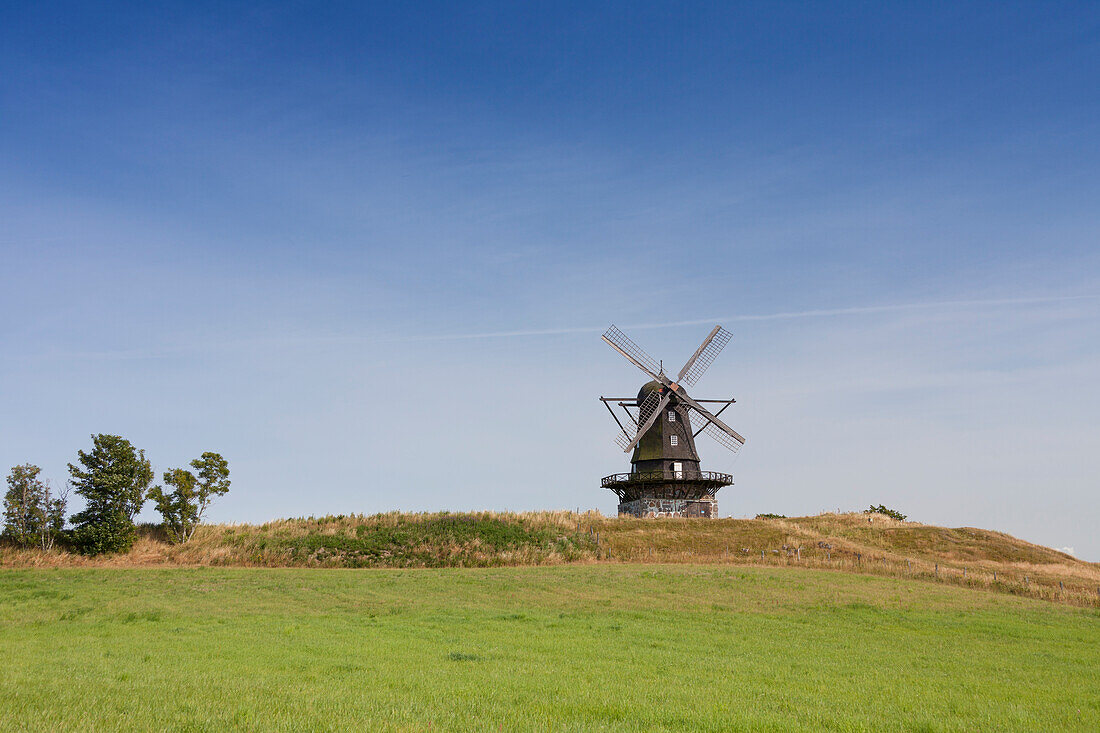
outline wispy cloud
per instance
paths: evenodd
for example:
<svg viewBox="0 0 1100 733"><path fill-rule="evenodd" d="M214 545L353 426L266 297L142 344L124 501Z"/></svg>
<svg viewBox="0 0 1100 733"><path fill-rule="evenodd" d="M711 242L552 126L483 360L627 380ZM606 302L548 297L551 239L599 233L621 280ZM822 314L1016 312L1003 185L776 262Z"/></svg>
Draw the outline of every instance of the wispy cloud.
<svg viewBox="0 0 1100 733"><path fill-rule="evenodd" d="M520 338L603 333L607 325L591 325L536 329L520 329L411 336L390 336L351 334L288 333L281 336L268 336L203 342L190 339L181 343L144 348L90 351L56 351L39 356L74 360L131 360L168 358L192 353L245 349L296 347L308 344L341 344L435 342ZM625 330L642 330L704 325L828 318L925 311L969 311L986 308L1033 306L1061 303L1100 300L1100 294L1079 294L1063 296L1042 296L1014 298L954 300L779 312L755 314L729 314L696 319L661 322L628 323L621 326Z"/></svg>
<svg viewBox="0 0 1100 733"><path fill-rule="evenodd" d="M688 320L626 324L622 328L639 330L721 323L788 320L877 314L927 310L990 308L1008 306L1040 305L1064 302L1100 299L1100 295L1092 294L1063 296L1042 296L1018 298L957 300L809 310L787 311L759 314L738 314ZM546 329L529 329L429 335L399 340L418 341L437 341L544 336L603 332L607 326L578 326Z"/></svg>

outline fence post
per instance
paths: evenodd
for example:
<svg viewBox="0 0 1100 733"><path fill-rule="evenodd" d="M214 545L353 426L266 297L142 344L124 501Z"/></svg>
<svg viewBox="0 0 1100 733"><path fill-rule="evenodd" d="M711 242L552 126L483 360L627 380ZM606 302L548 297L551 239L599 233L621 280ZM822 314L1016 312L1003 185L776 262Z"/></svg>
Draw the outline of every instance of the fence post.
<svg viewBox="0 0 1100 733"><path fill-rule="evenodd" d="M857 565L861 567L861 553L856 553L857 559Z"/></svg>
<svg viewBox="0 0 1100 733"><path fill-rule="evenodd" d="M827 561L831 560L831 552L827 550L826 553L826 557Z"/></svg>
<svg viewBox="0 0 1100 733"><path fill-rule="evenodd" d="M797 557L800 562L801 556L801 549L799 546L797 549Z"/></svg>
<svg viewBox="0 0 1100 733"><path fill-rule="evenodd" d="M967 576L967 571L965 567L963 569L963 578L965 579Z"/></svg>
<svg viewBox="0 0 1100 733"><path fill-rule="evenodd" d="M765 551L763 550L761 550L761 556L762 562L765 558Z"/></svg>
<svg viewBox="0 0 1100 733"><path fill-rule="evenodd" d="M995 570L993 573L993 582L997 582L997 573Z"/></svg>
<svg viewBox="0 0 1100 733"><path fill-rule="evenodd" d="M911 572L911 560L908 559L906 560L907 564L907 571Z"/></svg>
<svg viewBox="0 0 1100 733"><path fill-rule="evenodd" d="M1064 586L1062 581L1059 581L1059 584L1060 592L1064 592Z"/></svg>
<svg viewBox="0 0 1100 733"><path fill-rule="evenodd" d="M938 580L939 574L939 570L938 563L936 563L935 566L935 576Z"/></svg>

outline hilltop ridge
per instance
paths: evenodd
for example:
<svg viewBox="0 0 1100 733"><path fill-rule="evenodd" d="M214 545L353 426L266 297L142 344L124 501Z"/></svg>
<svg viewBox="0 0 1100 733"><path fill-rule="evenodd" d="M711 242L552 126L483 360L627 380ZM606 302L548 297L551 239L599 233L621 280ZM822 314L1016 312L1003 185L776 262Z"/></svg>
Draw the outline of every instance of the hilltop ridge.
<svg viewBox="0 0 1100 733"><path fill-rule="evenodd" d="M281 519L261 524L203 525L186 545L169 544L156 526L144 525L133 549L126 554L91 558L68 553L0 548L0 567L80 566L448 567L472 567L606 562L629 563L711 563L791 565L920 578L1087 605L1100 605L1100 565L996 531L968 527L950 528L893 519L881 514L845 513L771 519L648 519L605 517L597 512L548 511L519 513L397 513Z"/></svg>

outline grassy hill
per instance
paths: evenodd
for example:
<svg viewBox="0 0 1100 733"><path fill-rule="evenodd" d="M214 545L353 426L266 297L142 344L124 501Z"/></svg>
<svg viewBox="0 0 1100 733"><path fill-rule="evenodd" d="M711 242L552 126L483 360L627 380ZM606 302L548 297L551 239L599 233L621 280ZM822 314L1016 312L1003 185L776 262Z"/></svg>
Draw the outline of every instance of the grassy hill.
<svg viewBox="0 0 1100 733"><path fill-rule="evenodd" d="M702 564L630 564L613 562L571 566L352 570L291 568L100 568L10 569L0 572L0 655L10 662L0 676L0 730L358 730L431 731L833 730L837 731L1100 730L1100 611L934 583L814 569Z"/></svg>
<svg viewBox="0 0 1100 733"><path fill-rule="evenodd" d="M130 554L100 558L86 558L68 554L0 549L0 566L117 566L468 567L608 562L709 563L827 568L869 574L912 577L1100 607L1100 565L996 532L972 528L944 528L860 513L763 520L624 519L568 512L499 513L358 515L279 520L259 525L209 525L201 527L192 541L183 546L169 545L154 527L145 527Z"/></svg>

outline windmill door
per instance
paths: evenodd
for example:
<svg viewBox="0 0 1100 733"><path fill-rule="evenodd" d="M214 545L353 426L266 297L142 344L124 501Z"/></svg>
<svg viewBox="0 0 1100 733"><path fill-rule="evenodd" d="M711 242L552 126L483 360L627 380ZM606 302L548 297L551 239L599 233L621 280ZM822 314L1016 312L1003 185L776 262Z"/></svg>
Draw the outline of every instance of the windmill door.
<svg viewBox="0 0 1100 733"><path fill-rule="evenodd" d="M673 467L674 479L683 479L683 464L680 462L674 462Z"/></svg>

